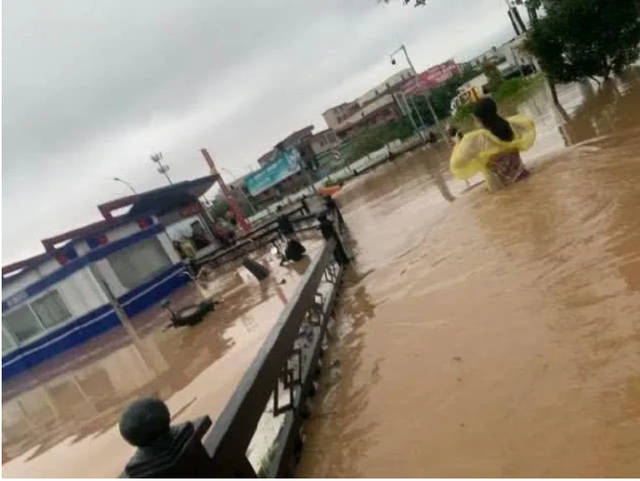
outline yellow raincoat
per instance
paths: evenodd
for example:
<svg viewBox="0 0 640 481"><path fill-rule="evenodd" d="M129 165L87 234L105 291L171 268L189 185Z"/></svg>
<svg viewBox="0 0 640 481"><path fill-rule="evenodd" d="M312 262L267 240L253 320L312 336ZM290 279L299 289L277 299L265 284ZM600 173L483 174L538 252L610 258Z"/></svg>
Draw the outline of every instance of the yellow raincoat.
<svg viewBox="0 0 640 481"><path fill-rule="evenodd" d="M524 116L518 115L506 119L512 127L514 134L514 139L508 142L501 140L485 129L476 130L465 135L454 148L450 161L450 170L455 177L462 180L466 180L478 174L482 174L488 182L488 174L487 165L497 156L511 152L525 151L531 148L536 138L536 131L534 121Z"/></svg>

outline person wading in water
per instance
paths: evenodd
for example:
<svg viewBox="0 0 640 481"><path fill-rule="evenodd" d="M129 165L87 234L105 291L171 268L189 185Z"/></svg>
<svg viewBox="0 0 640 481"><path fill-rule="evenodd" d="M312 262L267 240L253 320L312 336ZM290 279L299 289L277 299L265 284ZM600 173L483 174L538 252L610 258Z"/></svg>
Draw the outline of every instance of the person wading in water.
<svg viewBox="0 0 640 481"><path fill-rule="evenodd" d="M507 120L498 114L496 103L488 96L477 101L474 111L474 115L481 128L467 134L459 140L453 151L450 163L452 173L458 178L466 180L480 173L485 177L486 185L490 191L498 190L527 177L529 173L521 160L520 152L528 149L533 145L536 135L533 121L523 116L512 117Z"/></svg>

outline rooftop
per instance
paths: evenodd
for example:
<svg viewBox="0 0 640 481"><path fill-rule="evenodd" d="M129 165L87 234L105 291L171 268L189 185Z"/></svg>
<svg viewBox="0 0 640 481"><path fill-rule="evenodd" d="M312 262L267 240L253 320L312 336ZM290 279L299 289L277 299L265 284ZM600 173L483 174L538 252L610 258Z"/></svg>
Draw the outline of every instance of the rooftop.
<svg viewBox="0 0 640 481"><path fill-rule="evenodd" d="M173 209L185 207L197 201L204 193L210 189L218 177L211 175L189 181L185 181L129 196L116 199L98 206L99 211L103 214L103 219L54 236L41 241L46 252L7 265L2 268L3 281L7 275L12 277L27 269L32 268L62 252L65 246L74 241L99 236L112 229L129 222L137 221L146 217L162 215ZM113 210L131 206L127 213L116 217L112 215Z"/></svg>

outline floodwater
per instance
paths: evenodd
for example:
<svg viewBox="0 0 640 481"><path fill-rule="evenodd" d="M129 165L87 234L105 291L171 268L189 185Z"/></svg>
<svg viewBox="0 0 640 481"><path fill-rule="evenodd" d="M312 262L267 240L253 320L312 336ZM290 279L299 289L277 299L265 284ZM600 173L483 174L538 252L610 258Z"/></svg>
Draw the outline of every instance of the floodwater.
<svg viewBox="0 0 640 481"><path fill-rule="evenodd" d="M571 86L560 90L564 111L553 110L544 89L536 90L524 104L507 107L535 117L540 135L536 147L523 157L534 173L529 180L493 195L448 179L456 202L446 203L431 180L429 161L446 170L447 152L430 150L395 160L347 184L339 200L345 210L357 258L339 307L337 336L307 430L307 441L299 470L301 476L637 476L640 469L640 161L640 79L634 72L628 78L603 89ZM3 385L3 475L7 477L116 477L134 450L119 437L117 421L127 403L149 393L165 399L176 422L220 412L278 316L301 273L276 268L275 282L263 287L241 280L233 269L206 287L207 292L225 300L211 317L194 329L162 330L168 318L156 309L134 322L140 338L131 339L119 329ZM198 292L185 290L173 300L179 306L197 299Z"/></svg>
<svg viewBox="0 0 640 481"><path fill-rule="evenodd" d="M340 199L354 239L357 263L340 302L338 341L330 351L331 370L324 375L307 432L307 439L298 474L311 477L636 477L640 472L640 133L640 80L636 71L605 88L568 86L560 90L564 111L554 110L543 87L521 104L505 108L511 114L517 110L536 119L539 135L537 146L522 157L534 174L526 181L494 195L453 180L449 185L458 200L448 204L432 185L426 164L447 158L431 151L396 160L349 185Z"/></svg>
<svg viewBox="0 0 640 481"><path fill-rule="evenodd" d="M259 285L244 269L217 270L211 281L198 288L188 287L172 297L172 305L177 308L200 301L204 294L223 301L198 327L165 330L170 318L158 307L132 321L138 335L134 340L118 328L3 384L2 443L3 477L117 477L134 451L119 435L117 423L124 409L133 400L151 394L167 401L174 422L182 422L203 415L216 416L223 408L278 317L288 297L293 293L308 263L303 261L294 267L279 267L276 257L268 253L257 259L268 264L272 272L271 278ZM304 243L311 255L323 244L320 239L309 239Z"/></svg>

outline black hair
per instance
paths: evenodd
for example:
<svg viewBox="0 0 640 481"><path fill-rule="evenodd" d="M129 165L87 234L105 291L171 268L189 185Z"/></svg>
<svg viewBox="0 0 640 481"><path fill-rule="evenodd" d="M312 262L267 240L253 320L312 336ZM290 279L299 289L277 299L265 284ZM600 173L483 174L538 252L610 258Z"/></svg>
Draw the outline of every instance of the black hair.
<svg viewBox="0 0 640 481"><path fill-rule="evenodd" d="M497 106L494 100L489 97L484 97L475 104L474 115L480 122L483 126L502 141L512 141L515 136L510 124L498 114Z"/></svg>
<svg viewBox="0 0 640 481"><path fill-rule="evenodd" d="M448 133L451 138L455 138L459 140L463 138L464 134L456 127L454 126L450 126L448 130Z"/></svg>

